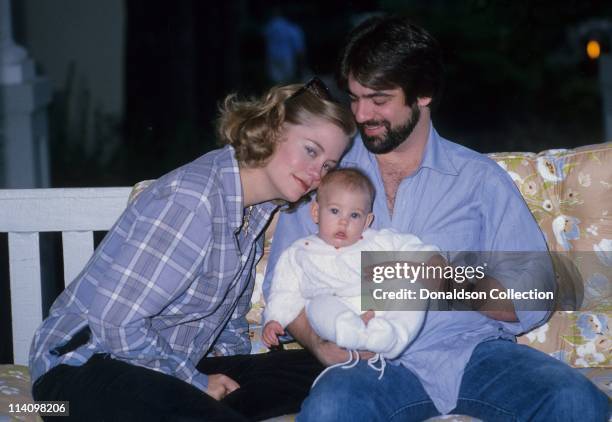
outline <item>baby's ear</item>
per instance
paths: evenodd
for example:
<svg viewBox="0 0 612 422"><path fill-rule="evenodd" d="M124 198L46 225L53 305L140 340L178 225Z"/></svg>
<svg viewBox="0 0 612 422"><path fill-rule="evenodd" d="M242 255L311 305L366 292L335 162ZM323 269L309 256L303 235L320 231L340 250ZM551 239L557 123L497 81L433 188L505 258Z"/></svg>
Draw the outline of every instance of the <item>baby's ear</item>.
<svg viewBox="0 0 612 422"><path fill-rule="evenodd" d="M315 224L318 224L319 220L319 206L317 201L315 200L314 199L311 203L310 212L311 212L311 216Z"/></svg>
<svg viewBox="0 0 612 422"><path fill-rule="evenodd" d="M371 212L367 215L366 219L366 223L365 227L368 228L370 227L374 219L374 214Z"/></svg>

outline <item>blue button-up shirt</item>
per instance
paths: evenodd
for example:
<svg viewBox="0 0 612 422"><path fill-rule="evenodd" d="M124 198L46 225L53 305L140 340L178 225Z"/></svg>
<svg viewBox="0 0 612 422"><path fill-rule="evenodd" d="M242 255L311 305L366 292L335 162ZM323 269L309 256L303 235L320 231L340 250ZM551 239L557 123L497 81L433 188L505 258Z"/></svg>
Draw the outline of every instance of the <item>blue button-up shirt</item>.
<svg viewBox="0 0 612 422"><path fill-rule="evenodd" d="M266 203L253 207L249 213L249 228L243 226L244 211L238 165L231 146L210 153L158 179L131 203L104 239L82 272L55 301L49 315L35 335L30 352L30 365L33 381L58 364L82 365L95 353L108 353L114 358L175 376L203 390L207 387L207 376L197 371L196 365L207 353L224 354L249 353L250 347L246 317L254 284L255 266L263 251L263 230L276 206ZM89 341L72 351L63 354L58 350L87 325L91 331Z"/></svg>
<svg viewBox="0 0 612 422"><path fill-rule="evenodd" d="M417 235L423 242L436 245L443 251L547 251L545 240L538 226L516 187L505 171L488 157L442 138L431 126L422 162L416 171L401 182L397 191L393 214L389 213L384 192L384 186L375 156L367 151L359 137L342 161L342 167L359 167L370 177L376 188L376 195L373 208L375 214L373 228L390 228ZM400 357L391 363L403 365L417 376L441 413L449 413L456 405L462 374L474 348L483 340L500 337L514 339L517 334L527 331L543 322L548 315L546 311L517 311L519 322L511 323L496 321L476 312L429 312L422 332ZM310 218L308 206L304 206L295 213L283 213L276 229L264 287L267 294L275 264L281 252L297 238L316 232L317 228ZM551 271L541 280L536 280L540 291L555 290ZM506 287L524 289L516 278L498 280Z"/></svg>

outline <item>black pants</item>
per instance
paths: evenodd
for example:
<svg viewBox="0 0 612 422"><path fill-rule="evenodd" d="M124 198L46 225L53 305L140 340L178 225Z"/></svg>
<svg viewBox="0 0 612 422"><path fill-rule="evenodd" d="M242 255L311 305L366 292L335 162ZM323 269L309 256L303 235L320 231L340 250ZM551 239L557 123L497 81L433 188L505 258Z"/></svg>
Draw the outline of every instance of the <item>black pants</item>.
<svg viewBox="0 0 612 422"><path fill-rule="evenodd" d="M302 402L309 392L310 385L324 367L306 350L274 351L266 354L206 358L201 360L197 367L204 374L221 373L227 375L240 384L240 388L218 402L196 388L174 377L116 360L104 354L96 354L82 366L59 365L37 380L32 388L35 400L69 401L70 419L64 417L60 420L101 421L233 421L258 420L298 411Z"/></svg>

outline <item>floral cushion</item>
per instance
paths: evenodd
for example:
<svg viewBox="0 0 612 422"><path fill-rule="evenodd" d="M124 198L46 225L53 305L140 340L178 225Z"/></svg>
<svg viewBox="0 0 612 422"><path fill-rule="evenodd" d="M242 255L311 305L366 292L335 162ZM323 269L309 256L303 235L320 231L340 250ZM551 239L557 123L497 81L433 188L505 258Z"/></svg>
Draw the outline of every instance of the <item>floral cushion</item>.
<svg viewBox="0 0 612 422"><path fill-rule="evenodd" d="M538 153L512 153L490 154L491 158L507 171L519 189L545 236L551 252L561 289L576 289L578 296L582 296L582 305L579 312L557 311L546 324L521 337L518 341L547 353L576 367L608 367L612 365L612 333L609 322L612 317L612 142L578 148L574 150L551 150Z"/></svg>
<svg viewBox="0 0 612 422"><path fill-rule="evenodd" d="M11 412L11 407L15 410L15 405L20 405L33 403L30 390L30 375L27 367L19 365L0 365L0 422L9 421L25 421L38 422L43 420L35 413L21 413Z"/></svg>

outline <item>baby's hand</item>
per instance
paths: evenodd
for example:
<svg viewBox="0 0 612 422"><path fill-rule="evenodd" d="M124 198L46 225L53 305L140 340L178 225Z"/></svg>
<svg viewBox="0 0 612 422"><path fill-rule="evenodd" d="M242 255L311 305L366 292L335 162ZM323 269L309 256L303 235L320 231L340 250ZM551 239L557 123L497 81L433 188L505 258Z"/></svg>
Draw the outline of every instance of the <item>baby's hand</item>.
<svg viewBox="0 0 612 422"><path fill-rule="evenodd" d="M276 321L270 320L264 327L262 337L264 344L268 347L275 346L279 346L278 336L286 334L281 324Z"/></svg>

